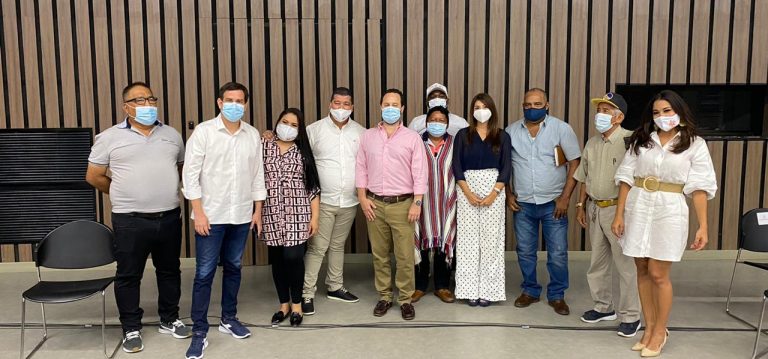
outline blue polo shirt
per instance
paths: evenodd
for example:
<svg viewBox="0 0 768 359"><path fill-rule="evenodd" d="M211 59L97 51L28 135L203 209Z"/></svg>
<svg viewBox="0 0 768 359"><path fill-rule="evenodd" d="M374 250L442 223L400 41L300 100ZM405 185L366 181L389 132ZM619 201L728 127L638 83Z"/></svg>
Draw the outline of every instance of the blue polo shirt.
<svg viewBox="0 0 768 359"><path fill-rule="evenodd" d="M567 160L571 161L580 157L580 148L577 137L570 125L553 116L547 115L541 124L537 136L532 139L523 118L506 127L506 132L510 135L512 147L511 153L514 188L519 202L538 204L544 204L554 200L562 193L566 182L567 172L567 165L555 167L555 146L561 146Z"/></svg>

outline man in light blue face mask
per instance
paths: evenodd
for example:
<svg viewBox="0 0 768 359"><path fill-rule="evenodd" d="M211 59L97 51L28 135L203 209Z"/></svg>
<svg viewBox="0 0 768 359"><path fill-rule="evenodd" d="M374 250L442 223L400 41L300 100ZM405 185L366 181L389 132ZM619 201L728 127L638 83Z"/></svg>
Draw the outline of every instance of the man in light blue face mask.
<svg viewBox="0 0 768 359"><path fill-rule="evenodd" d="M356 156L355 179L360 206L368 222L368 233L371 245L375 275L375 286L379 294L379 299L373 311L374 316L384 316L393 303L393 294L390 261L390 253L394 252L396 260L396 286L399 292L397 297L403 319L412 320L415 316L415 309L411 303L414 290L414 243L415 223L421 217L422 199L427 190L428 175L427 160L423 141L416 132L403 126L401 117L405 107L403 93L396 89L389 89L383 95L381 101L382 122L362 134L359 149Z"/></svg>
<svg viewBox="0 0 768 359"><path fill-rule="evenodd" d="M624 255L616 237L611 228L616 212L619 190L614 180L615 174L623 159L627 149L626 143L632 132L621 127L628 105L621 95L609 92L602 97L590 100L596 109L594 125L598 133L586 143L578 170L573 176L579 183L579 200L577 204L577 220L582 227L587 229L592 249L590 268L587 272L587 278L594 306L582 315L581 320L590 323L620 319L617 335L630 338L636 334L640 326L640 303L638 295L636 267L633 258ZM614 265L619 275L620 295L612 296L612 274Z"/></svg>
<svg viewBox="0 0 768 359"><path fill-rule="evenodd" d="M250 232L261 233L261 209L267 194L265 185L262 155L262 146L259 132L245 120L244 114L248 101L248 90L244 85L231 81L220 88L217 103L220 110L219 116L198 125L188 140L183 173L183 194L191 203L195 231L196 269L192 295L191 318L194 322L192 340L186 354L187 359L202 358L204 349L207 345L208 315L212 284L218 263L221 262L223 267L221 313L218 331L240 339L248 338L252 334L237 318L237 299L241 278L241 258Z"/></svg>
<svg viewBox="0 0 768 359"><path fill-rule="evenodd" d="M427 110L439 106L448 109L450 101L448 97L448 89L443 85L439 83L435 83L426 88L426 100ZM450 112L448 118L448 122L447 133L453 136L461 129L469 126L467 121L463 118ZM426 114L422 114L412 119L407 127L423 135L426 130Z"/></svg>
<svg viewBox="0 0 768 359"><path fill-rule="evenodd" d="M184 145L180 134L171 126L165 125L157 119L157 100L147 83L134 82L123 89L123 110L126 116L124 121L99 133L96 137L90 156L85 180L104 194L108 194L112 205L111 223L115 234L115 245L114 254L117 264L114 292L124 336L122 344L123 351L130 353L141 351L144 347L141 335L143 311L140 305L140 286L148 256L151 254L156 273L158 289L157 309L161 322L157 331L178 338L188 338L191 334L191 329L179 320L180 276L180 254L182 227L179 194L179 174L184 158ZM111 169L112 177L106 174Z"/></svg>

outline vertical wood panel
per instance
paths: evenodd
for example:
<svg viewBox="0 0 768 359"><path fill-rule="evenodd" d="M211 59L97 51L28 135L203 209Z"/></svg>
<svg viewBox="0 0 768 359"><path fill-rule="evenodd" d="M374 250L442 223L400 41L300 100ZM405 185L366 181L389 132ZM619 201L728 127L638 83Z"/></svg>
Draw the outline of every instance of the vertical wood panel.
<svg viewBox="0 0 768 359"><path fill-rule="evenodd" d="M722 183L720 183L721 174L724 169L722 165L724 141L710 141L708 144L718 182L718 190L714 198L708 202L708 207L707 218L709 231L708 236L709 242L705 249L717 249L718 244L718 240L720 236L720 224L719 217L721 216L720 197L724 195L722 188ZM694 215L689 217L689 234L693 235L698 228L697 217ZM694 207L689 204L689 207Z"/></svg>
<svg viewBox="0 0 768 359"><path fill-rule="evenodd" d="M667 67L667 58L672 55L667 52L668 46L668 36L670 16L669 10L671 0L655 0L653 11L652 42L650 50L651 54L651 60L650 77L652 83L666 83L666 76L669 70Z"/></svg>
<svg viewBox="0 0 768 359"><path fill-rule="evenodd" d="M732 31L729 31L732 37L731 63L729 68L725 68L724 72L730 71L730 83L747 83L748 48L749 44L750 28L750 13L751 1L747 0L735 0L735 5L733 17L733 26Z"/></svg>
<svg viewBox="0 0 768 359"><path fill-rule="evenodd" d="M464 45L467 34L465 23L464 2L459 0L449 0L447 21L451 31L447 34L448 38L448 76L446 80L446 85L451 96L451 104L452 112L467 118L468 110L468 106L464 89L465 75L466 77L464 57L465 50Z"/></svg>
<svg viewBox="0 0 768 359"><path fill-rule="evenodd" d="M199 37L197 45L200 71L197 75L200 79L199 97L202 105L202 114L198 121L204 121L212 118L216 116L218 112L216 105L216 85L213 78L214 72L214 58L215 54L213 46L213 36L211 28L213 19L212 16L211 3L207 1L201 1L197 3L200 27L195 30L199 31Z"/></svg>
<svg viewBox="0 0 768 359"><path fill-rule="evenodd" d="M487 56L487 50L485 47L486 25L487 21L486 16L486 1L478 1L470 3L468 16L469 22L467 31L468 41L466 42L467 64L466 78L467 86L467 91L465 95L467 106L467 115L471 117L472 109L474 105L471 101L474 96L479 93L484 92L484 87L485 61Z"/></svg>
<svg viewBox="0 0 768 359"><path fill-rule="evenodd" d="M646 83L646 75L648 70L647 66L648 46L648 32L650 11L649 6L649 2L643 1L634 1L632 24L632 49L631 47L632 65L630 71L630 79L631 83Z"/></svg>
<svg viewBox="0 0 768 359"><path fill-rule="evenodd" d="M670 74L670 82L676 84L685 83L687 75L688 52L687 51L688 46L690 11L690 0L676 0L674 3L674 13L672 35L672 53L668 55L671 56L671 66L669 70Z"/></svg>
<svg viewBox="0 0 768 359"><path fill-rule="evenodd" d="M405 89L403 89L406 95L407 104L405 118L407 121L423 113L425 109L425 90L428 84L424 84L424 37L427 35L423 33L424 3L426 0L421 0L415 1L409 0L406 5L407 16L406 20L407 26L407 39L406 43L407 63L407 67L405 70L407 80Z"/></svg>
<svg viewBox="0 0 768 359"><path fill-rule="evenodd" d="M403 63L405 47L405 40L403 28L405 20L402 15L405 9L405 5L402 0L385 1L386 11L385 17L386 31L382 36L386 47L385 50L386 64L383 64L386 70L386 78L382 79L386 88L396 88L405 91L403 87L404 81L404 63ZM406 93L406 98L410 95Z"/></svg>
<svg viewBox="0 0 768 359"><path fill-rule="evenodd" d="M288 107L292 107L301 108L301 82L300 75L301 59L299 55L300 50L299 45L299 19L287 19L285 25L285 37L286 51L285 55L286 61L286 83L288 96L287 101Z"/></svg>
<svg viewBox="0 0 768 359"><path fill-rule="evenodd" d="M40 60L37 55L37 41L36 36L37 30L35 24L35 16L33 8L34 4L31 0L20 2L21 12L21 27L23 46L23 57L25 73L25 80L21 85L27 89L22 95L26 97L27 111L27 115L26 119L30 128L42 128L42 123L41 94L40 81L38 67L38 63Z"/></svg>
<svg viewBox="0 0 768 359"><path fill-rule="evenodd" d="M54 5L52 0L41 0L38 5L39 9L39 25L41 54L40 52L43 71L40 75L45 84L44 93L40 93L43 103L43 111L46 117L46 127L53 128L59 127L59 102L58 97L59 93L58 89L56 67L56 47L53 28L54 22L52 9Z"/></svg>
<svg viewBox="0 0 768 359"><path fill-rule="evenodd" d="M7 88L3 90L8 93L9 99L9 104L6 110L10 115L12 128L24 128L23 120L24 116L23 111L22 97L17 94L22 94L21 80L19 71L20 67L20 57L17 30L19 26L16 15L16 3L13 1L2 1L3 13L3 21L4 29L3 34L6 53L5 64L8 70L6 74Z"/></svg>
<svg viewBox="0 0 768 359"><path fill-rule="evenodd" d="M768 1L756 1L754 10L755 14L754 19L755 23L752 31L753 37L752 46L753 44L751 75L750 79L752 83L763 83L768 82Z"/></svg>
<svg viewBox="0 0 768 359"><path fill-rule="evenodd" d="M548 90L545 82L546 74L546 58L548 49L546 48L547 44L546 40L547 28L547 1L531 1L531 10L530 8L531 18L529 21L530 41L530 50L527 61L529 62L529 74L530 82L528 86L530 88L536 87Z"/></svg>
<svg viewBox="0 0 768 359"><path fill-rule="evenodd" d="M691 47L691 58L688 60L691 62L690 73L690 83L705 83L707 78L707 66L708 50L710 45L709 40L709 26L710 8L709 1L703 1L699 0L694 2L693 34Z"/></svg>
<svg viewBox="0 0 768 359"><path fill-rule="evenodd" d="M759 207L760 199L760 186L761 178L760 174L763 166L763 152L764 142L760 141L749 141L747 149L747 160L745 164L746 171L745 174L745 183L743 196L744 202L742 212L746 212L752 209Z"/></svg>
<svg viewBox="0 0 768 359"><path fill-rule="evenodd" d="M505 127L509 119L504 116L506 112L505 103L506 94L505 89L506 76L505 67L507 60L505 57L507 47L506 40L506 34L507 20L506 15L507 9L507 5L505 1L497 0L491 0L489 4L489 11L490 17L489 21L488 42L488 68L486 69L488 80L488 86L487 91L495 101L498 113L500 117L500 126Z"/></svg>
<svg viewBox="0 0 768 359"><path fill-rule="evenodd" d="M350 85L353 91L354 111L353 119L364 127L367 127L368 99L367 78L368 74L367 59L367 46L365 14L365 6L360 2L354 2L352 25L353 29L352 34L352 62L354 77ZM327 111L327 106L325 105L330 98L325 99L318 99L323 111ZM362 235L357 235L356 240L361 238L366 240L368 236ZM375 107L373 103L370 107Z"/></svg>
<svg viewBox="0 0 768 359"><path fill-rule="evenodd" d="M625 83L627 78L627 64L629 37L630 37L628 20L629 4L629 0L613 0L612 28L611 51L611 63L612 73L610 91L615 90L615 83Z"/></svg>
<svg viewBox="0 0 768 359"><path fill-rule="evenodd" d="M129 37L131 54L131 63L130 76L131 82L136 81L145 81L152 85L149 81L149 74L145 74L145 48L143 20L144 16L142 9L142 4L141 0L128 0L128 25L130 29Z"/></svg>
<svg viewBox="0 0 768 359"><path fill-rule="evenodd" d="M118 0L111 0L111 23L112 45L110 49L112 56L111 70L114 77L114 82L111 87L111 91L115 94L115 104L115 111L112 119L113 123L122 121L125 115L122 105L123 101L122 96L122 90L129 82L129 70L127 66L128 59L127 57L128 45L125 26L126 26L125 20L126 2ZM185 61L190 62L194 62L194 57L191 59L187 58Z"/></svg>
<svg viewBox="0 0 768 359"><path fill-rule="evenodd" d="M725 197L724 206L719 212L723 216L722 239L722 249L737 249L737 231L739 220L741 213L739 213L739 207L741 192L741 184L742 176L741 172L742 164L743 144L739 141L729 141L727 144L727 156L726 168L723 169L727 175L725 181L722 185L722 190Z"/></svg>
<svg viewBox="0 0 768 359"><path fill-rule="evenodd" d="M715 4L714 12L714 19L712 33L712 40L711 45L713 50L711 53L711 63L710 78L712 83L725 83L728 71L726 70L728 54L728 42L730 18L730 6L731 0L713 0Z"/></svg>
<svg viewBox="0 0 768 359"><path fill-rule="evenodd" d="M445 39L448 34L444 31L446 19L444 15L447 11L444 0L426 0L428 8L425 17L427 24L427 28L425 36L427 37L427 47L425 56L425 60L427 64L427 86L437 82L445 84L444 72L446 63L445 59L448 50L445 45ZM449 88L449 95L451 94Z"/></svg>

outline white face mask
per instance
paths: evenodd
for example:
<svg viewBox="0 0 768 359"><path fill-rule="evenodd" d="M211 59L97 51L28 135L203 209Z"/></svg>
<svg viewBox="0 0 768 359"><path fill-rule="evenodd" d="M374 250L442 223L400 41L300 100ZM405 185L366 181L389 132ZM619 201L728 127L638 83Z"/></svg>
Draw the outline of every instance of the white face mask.
<svg viewBox="0 0 768 359"><path fill-rule="evenodd" d="M676 114L672 116L660 116L653 119L657 127L666 132L670 131L676 127L680 124L680 117Z"/></svg>
<svg viewBox="0 0 768 359"><path fill-rule="evenodd" d="M490 118L492 114L490 109L486 108L482 108L474 111L473 115L476 120L481 123L486 123Z"/></svg>
<svg viewBox="0 0 768 359"><path fill-rule="evenodd" d="M276 132L277 136L280 140L289 142L294 140L298 134L298 129L284 123L279 123L276 128L275 132Z"/></svg>
<svg viewBox="0 0 768 359"><path fill-rule="evenodd" d="M342 108L337 108L339 109L332 109L331 108L330 113L333 119L338 122L343 122L347 120L353 111Z"/></svg>
<svg viewBox="0 0 768 359"><path fill-rule="evenodd" d="M428 101L428 106L430 109L434 107L441 106L447 108L447 99L441 98L435 98Z"/></svg>

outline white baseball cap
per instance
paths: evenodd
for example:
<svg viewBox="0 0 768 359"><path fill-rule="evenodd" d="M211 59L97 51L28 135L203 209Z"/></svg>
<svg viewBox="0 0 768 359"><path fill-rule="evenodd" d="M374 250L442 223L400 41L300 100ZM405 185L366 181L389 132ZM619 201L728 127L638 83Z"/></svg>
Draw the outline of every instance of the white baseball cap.
<svg viewBox="0 0 768 359"><path fill-rule="evenodd" d="M448 95L447 87L439 83L435 83L426 88L426 94L427 98L433 91L438 90L442 91L447 97Z"/></svg>

